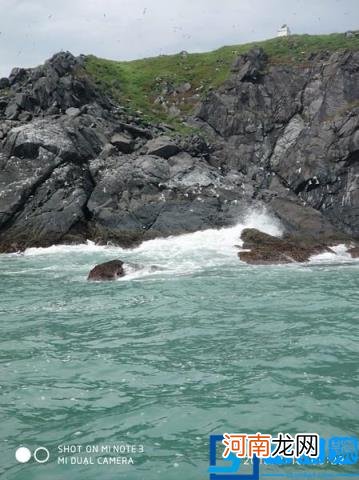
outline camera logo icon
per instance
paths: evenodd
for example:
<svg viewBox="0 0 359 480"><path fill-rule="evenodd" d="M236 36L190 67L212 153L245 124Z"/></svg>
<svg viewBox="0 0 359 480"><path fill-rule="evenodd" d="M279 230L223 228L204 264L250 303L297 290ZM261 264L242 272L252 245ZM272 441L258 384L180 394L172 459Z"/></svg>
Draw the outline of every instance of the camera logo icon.
<svg viewBox="0 0 359 480"><path fill-rule="evenodd" d="M29 462L32 456L37 463L43 464L49 461L50 455L49 450L45 447L37 447L32 454L31 450L29 448L22 446L16 449L15 456L16 460L20 463L24 464Z"/></svg>

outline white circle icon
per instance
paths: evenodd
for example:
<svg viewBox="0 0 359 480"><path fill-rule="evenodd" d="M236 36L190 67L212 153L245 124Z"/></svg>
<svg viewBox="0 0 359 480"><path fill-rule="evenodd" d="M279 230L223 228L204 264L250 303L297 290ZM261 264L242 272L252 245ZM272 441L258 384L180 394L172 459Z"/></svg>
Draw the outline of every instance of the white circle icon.
<svg viewBox="0 0 359 480"><path fill-rule="evenodd" d="M21 463L26 463L30 460L31 456L31 452L28 448L24 447L20 447L16 450L15 455L15 457L18 462Z"/></svg>
<svg viewBox="0 0 359 480"><path fill-rule="evenodd" d="M45 463L49 460L50 456L50 453L48 449L44 447L38 447L34 452L33 456L37 463ZM43 458L38 458L38 454L41 453ZM42 455L45 454L45 456Z"/></svg>

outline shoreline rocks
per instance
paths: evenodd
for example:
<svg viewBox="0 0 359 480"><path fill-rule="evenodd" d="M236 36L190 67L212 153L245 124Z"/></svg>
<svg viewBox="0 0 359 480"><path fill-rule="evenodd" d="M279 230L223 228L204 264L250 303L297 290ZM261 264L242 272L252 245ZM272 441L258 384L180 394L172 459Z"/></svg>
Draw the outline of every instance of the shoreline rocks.
<svg viewBox="0 0 359 480"><path fill-rule="evenodd" d="M238 255L241 261L249 264L256 265L286 264L296 262L300 263L307 262L311 256L325 252L333 252L329 247L312 239L301 239L288 235L283 238L275 237L253 228L243 229L241 237L243 244L242 248L249 251L240 251Z"/></svg>

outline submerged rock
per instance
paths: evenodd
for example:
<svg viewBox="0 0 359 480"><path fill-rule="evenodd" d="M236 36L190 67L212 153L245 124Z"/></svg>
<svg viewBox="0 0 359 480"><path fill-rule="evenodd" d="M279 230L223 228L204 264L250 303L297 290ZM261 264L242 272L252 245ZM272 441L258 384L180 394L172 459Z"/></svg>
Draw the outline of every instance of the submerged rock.
<svg viewBox="0 0 359 480"><path fill-rule="evenodd" d="M251 251L242 251L238 253L240 260L250 264L284 264L296 262L305 262L309 260L311 256L331 250L325 245L320 244L311 239L299 239L292 236L281 238L275 237L252 228L244 229L240 238L243 240L243 249Z"/></svg>
<svg viewBox="0 0 359 480"><path fill-rule="evenodd" d="M88 280L99 281L107 281L116 280L116 279L124 276L125 272L123 266L123 262L119 260L113 260L108 262L103 263L96 266L91 270L88 276Z"/></svg>

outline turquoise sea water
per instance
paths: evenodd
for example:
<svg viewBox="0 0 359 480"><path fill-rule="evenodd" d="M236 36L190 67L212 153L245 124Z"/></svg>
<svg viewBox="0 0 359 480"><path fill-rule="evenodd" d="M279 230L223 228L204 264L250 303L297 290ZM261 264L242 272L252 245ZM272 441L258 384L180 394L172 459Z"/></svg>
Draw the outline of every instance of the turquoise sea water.
<svg viewBox="0 0 359 480"><path fill-rule="evenodd" d="M0 478L8 480L89 480L136 479L199 480L208 478L208 438L211 433L236 432L289 433L316 432L323 436L358 436L359 352L359 262L352 261L341 249L338 256L326 254L304 265L253 267L239 262L235 248L242 226L231 229L205 232L170 239L151 241L132 251L91 245L30 250L23 255L0 255L1 327ZM109 446L121 444L144 445L144 453L133 454L134 465L98 465L82 465L58 465L59 444ZM87 283L86 276L93 264L118 257L141 266L129 268L129 276L114 283ZM16 462L14 454L21 444L33 451L41 445L50 451L50 460L44 464ZM359 467L292 467L291 473L359 473ZM275 234L277 227L261 217L264 229ZM284 466L265 471L285 473ZM160 267L156 272L151 271L151 264ZM74 457L91 457L82 453Z"/></svg>

